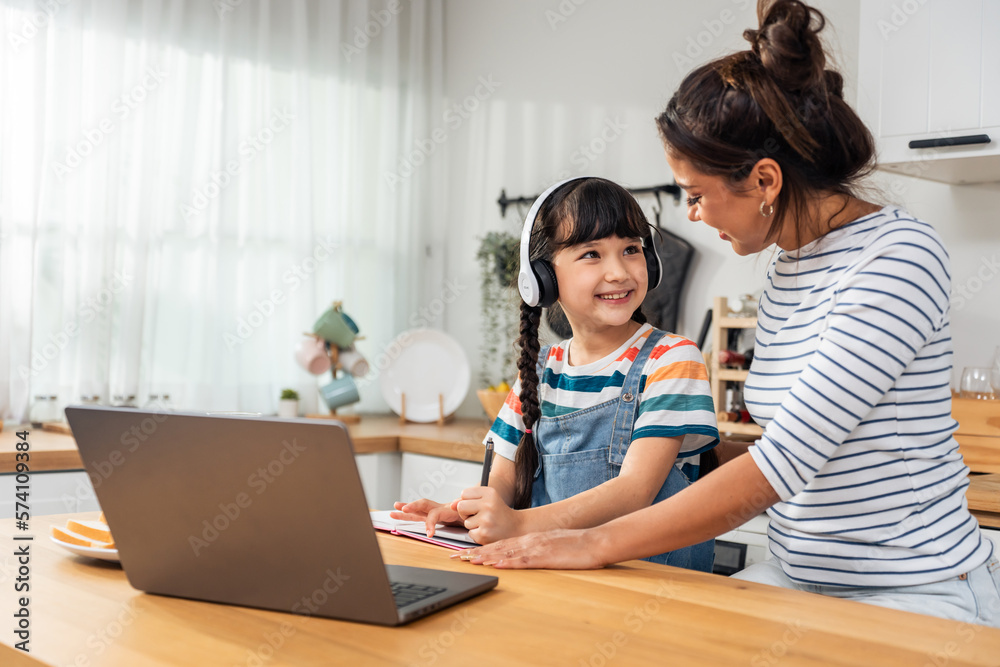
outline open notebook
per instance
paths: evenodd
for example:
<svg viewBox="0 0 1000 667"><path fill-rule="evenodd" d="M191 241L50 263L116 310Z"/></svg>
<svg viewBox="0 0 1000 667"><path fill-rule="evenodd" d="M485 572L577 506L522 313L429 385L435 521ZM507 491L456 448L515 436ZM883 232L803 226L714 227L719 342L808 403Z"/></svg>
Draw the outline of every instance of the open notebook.
<svg viewBox="0 0 1000 667"><path fill-rule="evenodd" d="M421 522L405 521L392 518L389 511L370 511L372 523L377 530L389 532L393 534L416 539L452 549L459 550L479 546L469 535L469 531L465 528L441 524L437 524L433 538L426 535L425 523Z"/></svg>

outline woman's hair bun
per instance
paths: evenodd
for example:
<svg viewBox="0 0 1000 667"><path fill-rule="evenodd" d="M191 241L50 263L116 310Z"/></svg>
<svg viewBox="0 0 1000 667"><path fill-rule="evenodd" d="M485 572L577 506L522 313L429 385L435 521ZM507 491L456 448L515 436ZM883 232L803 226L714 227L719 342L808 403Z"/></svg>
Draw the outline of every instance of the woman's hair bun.
<svg viewBox="0 0 1000 667"><path fill-rule="evenodd" d="M746 30L743 37L751 43L751 51L759 57L764 68L780 87L788 92L824 91L831 82L825 72L825 58L823 46L818 34L826 26L823 14L797 0L759 0L758 7L759 28ZM830 93L837 95L840 91L831 88Z"/></svg>

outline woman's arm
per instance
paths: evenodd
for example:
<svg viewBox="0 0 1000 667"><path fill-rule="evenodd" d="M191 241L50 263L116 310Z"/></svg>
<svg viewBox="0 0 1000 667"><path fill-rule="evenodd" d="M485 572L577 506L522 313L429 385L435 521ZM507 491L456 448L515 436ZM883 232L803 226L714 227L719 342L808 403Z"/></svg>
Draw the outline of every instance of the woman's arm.
<svg viewBox="0 0 1000 667"><path fill-rule="evenodd" d="M597 527L584 530L559 530L507 539L457 555L474 563L506 568L592 569L616 562L649 556L698 543L738 527L776 502L779 498L749 455L742 455L670 498Z"/></svg>
<svg viewBox="0 0 1000 667"><path fill-rule="evenodd" d="M473 539L482 544L518 535L562 528L582 528L596 526L649 505L657 495L673 465L681 445L681 438L643 438L633 442L626 453L619 476L565 500L543 506L522 510L511 510L509 501L501 497L501 487L508 482L501 472L496 484L491 474L490 488L473 487L464 491L461 499L451 505L464 519ZM509 468L509 499L513 497L513 463L504 460Z"/></svg>

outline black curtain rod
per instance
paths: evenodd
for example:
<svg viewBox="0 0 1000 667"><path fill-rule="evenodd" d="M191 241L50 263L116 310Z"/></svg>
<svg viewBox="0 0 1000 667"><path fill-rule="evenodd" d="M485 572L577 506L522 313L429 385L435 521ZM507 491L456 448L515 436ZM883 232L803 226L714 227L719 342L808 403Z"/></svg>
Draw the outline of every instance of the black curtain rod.
<svg viewBox="0 0 1000 667"><path fill-rule="evenodd" d="M674 198L675 202L679 202L681 197L681 188L675 184L664 184L660 185L638 188L629 188L628 191L634 195L653 194L659 198L660 193L670 194ZM532 196L521 196L514 198L508 198L503 188L497 201L500 208L501 217L505 217L508 206L514 204L531 204L537 199L540 193Z"/></svg>

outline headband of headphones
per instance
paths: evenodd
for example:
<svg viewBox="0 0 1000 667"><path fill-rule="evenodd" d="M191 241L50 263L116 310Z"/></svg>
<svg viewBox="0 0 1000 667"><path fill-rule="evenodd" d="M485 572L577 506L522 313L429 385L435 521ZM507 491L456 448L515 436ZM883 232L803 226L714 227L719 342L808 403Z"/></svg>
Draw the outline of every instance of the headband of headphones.
<svg viewBox="0 0 1000 667"><path fill-rule="evenodd" d="M520 264L517 282L519 294L524 302L529 306L551 306L557 296L554 272L546 262L536 262L538 270L547 271L546 275L541 277L543 282L552 282L551 286L542 286L539 281L539 276L529 257L529 249L533 225L544 203L553 192L569 182L593 178L588 176L579 176L560 181L547 188L533 203L525 219L521 237L520 250ZM646 258L650 291L658 285L662 272L658 255L653 246L653 234L649 232L649 246L644 246L643 251Z"/></svg>
<svg viewBox="0 0 1000 667"><path fill-rule="evenodd" d="M544 191L533 203L525 219L521 238L520 251L520 265L518 277L518 289L521 297L528 306L538 306L542 295L537 276L531 269L529 254L530 241L534 222L542 206L548 197L557 189L567 183L590 177L574 177L557 182Z"/></svg>

